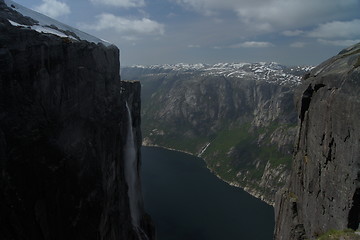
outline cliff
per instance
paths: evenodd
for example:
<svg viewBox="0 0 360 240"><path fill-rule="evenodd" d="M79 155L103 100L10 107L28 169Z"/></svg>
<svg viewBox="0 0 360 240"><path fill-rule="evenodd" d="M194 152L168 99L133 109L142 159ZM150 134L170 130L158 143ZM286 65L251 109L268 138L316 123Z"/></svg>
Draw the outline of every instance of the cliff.
<svg viewBox="0 0 360 240"><path fill-rule="evenodd" d="M107 45L100 40L80 32L73 32L68 29L60 29L61 24L10 1L0 1L0 213L0 239L18 240L30 239L102 239L106 240L131 239L154 239L154 234L150 219L143 210L139 181L139 168L141 139L140 122L140 84L136 82L120 82L119 69L119 51L115 46ZM128 171L135 180L133 184L127 179L125 170L130 155L135 165ZM54 23L50 26L41 26L42 21ZM129 145L135 150L129 155ZM24 17L21 13L31 14ZM135 207L131 206L132 202L136 203Z"/></svg>
<svg viewBox="0 0 360 240"><path fill-rule="evenodd" d="M340 54L326 61L314 69L307 77L297 92L297 103L299 122L299 130L297 136L292 173L286 187L278 193L276 204L276 220L275 239L313 239L329 230L358 229L360 218L360 184L359 179L360 167L360 145L359 141L360 131L360 103L359 99L360 85L360 43L340 52Z"/></svg>
<svg viewBox="0 0 360 240"><path fill-rule="evenodd" d="M241 63L239 64L220 64L208 66L200 64L196 65L188 65L136 66L122 69L122 76L126 79L139 79L143 88L142 96L143 102L143 129L145 145L156 145L187 152L202 157L212 171L222 179L233 185L241 187L270 204L274 203L275 192L283 185L290 170L293 142L296 132L296 113L293 98L294 90L300 80L299 75L306 70L299 68L292 69L273 63Z"/></svg>

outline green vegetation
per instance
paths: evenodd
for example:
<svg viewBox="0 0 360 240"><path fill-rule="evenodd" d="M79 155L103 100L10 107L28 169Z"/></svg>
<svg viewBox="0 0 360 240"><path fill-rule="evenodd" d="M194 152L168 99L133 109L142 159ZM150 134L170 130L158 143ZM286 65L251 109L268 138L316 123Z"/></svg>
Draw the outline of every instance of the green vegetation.
<svg viewBox="0 0 360 240"><path fill-rule="evenodd" d="M233 182L233 181L237 182L241 181L238 176L239 172L246 173L246 177L250 183L250 179L259 181L262 177L267 163L268 161L274 169L280 165L284 165L288 168L290 168L292 156L280 152L275 146L270 143L270 135L281 126L275 122L264 128L256 129L252 128L249 122L238 127L228 128L219 132L216 137L212 140L211 144L204 154L203 156L210 167L225 180ZM263 135L261 143L257 143L260 135Z"/></svg>
<svg viewBox="0 0 360 240"><path fill-rule="evenodd" d="M204 157L207 157L211 155L211 153L216 152L219 157L221 156L224 160L229 160L230 158L229 152L233 147L242 143L245 143L250 142L255 139L248 133L250 126L250 124L245 124L241 126L241 127L223 130L219 132L215 138L211 143L211 144L207 150L204 155Z"/></svg>
<svg viewBox="0 0 360 240"><path fill-rule="evenodd" d="M298 196L293 192L289 192L288 195L290 199L290 201L297 201L298 200Z"/></svg>
<svg viewBox="0 0 360 240"><path fill-rule="evenodd" d="M189 138L185 136L178 137L180 136L172 134L170 135L157 136L154 142L159 145L162 146L170 148L188 152L194 154L196 154L199 149L205 144L205 140L201 138Z"/></svg>
<svg viewBox="0 0 360 240"><path fill-rule="evenodd" d="M338 239L347 240L360 240L360 235L356 234L353 230L349 229L344 229L346 230L331 230L317 238L317 240L340 240Z"/></svg>
<svg viewBox="0 0 360 240"><path fill-rule="evenodd" d="M249 134L250 124L245 124L235 128L225 129L219 132L216 137L212 140L210 145L203 155L208 165L219 175L224 179L228 181L234 181L235 177L239 170L246 167L245 161L252 159L251 152L251 148L256 148L256 143L254 146L255 137ZM237 156L237 152L239 148L244 150L241 156ZM246 159L243 158L246 156Z"/></svg>
<svg viewBox="0 0 360 240"><path fill-rule="evenodd" d="M290 155L286 155L278 151L275 146L265 146L260 149L260 153L259 154L261 159L268 159L270 162L271 166L276 167L280 165L285 165L289 167L292 161L292 156Z"/></svg>
<svg viewBox="0 0 360 240"><path fill-rule="evenodd" d="M203 146L208 142L208 138L200 136L194 136L190 134L186 134L186 130L191 129L189 126L175 127L164 124L160 124L152 120L144 119L142 127L143 137L150 137L153 143L157 145L178 150L188 152L196 155Z"/></svg>

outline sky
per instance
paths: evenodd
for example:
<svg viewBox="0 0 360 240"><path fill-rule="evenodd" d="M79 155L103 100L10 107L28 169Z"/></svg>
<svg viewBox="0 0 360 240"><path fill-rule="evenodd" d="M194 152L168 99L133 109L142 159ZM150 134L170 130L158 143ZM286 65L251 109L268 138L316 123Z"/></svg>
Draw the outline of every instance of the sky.
<svg viewBox="0 0 360 240"><path fill-rule="evenodd" d="M121 66L187 63L205 63L212 64L222 62L250 62L271 61L286 65L316 65L330 57L336 55L339 51L360 41L360 0L14 0L19 4L49 16L57 20L115 44L120 50Z"/></svg>

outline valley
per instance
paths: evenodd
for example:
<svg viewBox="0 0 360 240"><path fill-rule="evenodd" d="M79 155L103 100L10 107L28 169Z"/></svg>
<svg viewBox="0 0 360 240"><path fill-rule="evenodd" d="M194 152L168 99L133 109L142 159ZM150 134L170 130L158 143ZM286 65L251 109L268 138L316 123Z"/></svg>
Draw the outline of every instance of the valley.
<svg viewBox="0 0 360 240"><path fill-rule="evenodd" d="M290 170L294 136L295 138L297 120L293 98L294 90L300 83L302 76L313 67L287 67L274 63L220 63L215 65L197 64L184 64L124 67L121 71L122 78L126 80L140 80L142 87L142 122L143 142L144 146L159 146L189 153L204 159L209 169L216 175L230 184L244 189L253 195L273 205L275 193L279 188L283 186Z"/></svg>
<svg viewBox="0 0 360 240"><path fill-rule="evenodd" d="M359 1L288 1L285 5L280 1L193 1L189 0L159 1L129 0L110 1L18 0L20 4L10 0L0 0L0 240L62 240L66 239L89 240L217 240L221 239L292 240L360 240L360 88L360 36ZM167 64L178 62L220 62L215 64ZM321 63L315 67L298 65ZM272 61L295 65L290 67ZM128 63L137 65L124 67Z"/></svg>

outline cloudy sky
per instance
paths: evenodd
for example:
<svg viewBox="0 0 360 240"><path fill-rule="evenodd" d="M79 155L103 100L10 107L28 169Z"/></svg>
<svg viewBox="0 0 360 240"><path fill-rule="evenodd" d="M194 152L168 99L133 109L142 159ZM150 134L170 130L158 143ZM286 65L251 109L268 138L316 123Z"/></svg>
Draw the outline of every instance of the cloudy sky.
<svg viewBox="0 0 360 240"><path fill-rule="evenodd" d="M274 61L287 65L310 65L318 64L327 58L336 54L342 49L360 41L360 0L14 0L18 3L103 39L110 41L119 47L121 52L121 62L124 67L136 64L193 63L242 62Z"/></svg>

